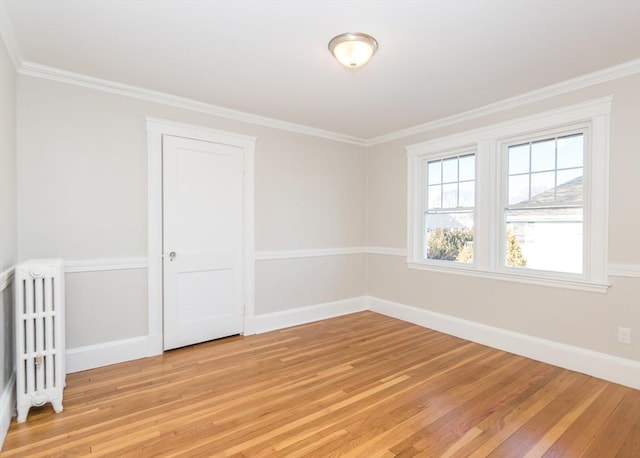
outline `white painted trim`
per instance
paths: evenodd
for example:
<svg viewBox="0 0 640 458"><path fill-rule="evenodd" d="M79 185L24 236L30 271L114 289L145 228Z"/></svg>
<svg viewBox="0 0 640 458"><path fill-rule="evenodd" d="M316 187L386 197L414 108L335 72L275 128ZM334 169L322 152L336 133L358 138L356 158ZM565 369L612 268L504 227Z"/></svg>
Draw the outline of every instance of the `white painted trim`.
<svg viewBox="0 0 640 458"><path fill-rule="evenodd" d="M291 250L271 251L257 251L255 254L255 260L275 260L282 259L303 258L344 255L363 254L367 252L367 247L334 247L336 248L314 249Z"/></svg>
<svg viewBox="0 0 640 458"><path fill-rule="evenodd" d="M632 75L640 72L640 59L634 60L574 78L457 114L369 139L365 139L298 124L239 111L169 94L71 72L31 62L24 62L14 39L3 23L2 28L6 30L3 37L18 72L23 75L51 80L139 99L256 125L362 146L372 146L434 130L521 106L587 87Z"/></svg>
<svg viewBox="0 0 640 458"><path fill-rule="evenodd" d="M368 310L399 319L441 332L539 361L590 375L634 388L640 389L640 361L630 360L583 348L511 331L411 306L374 297L368 297Z"/></svg>
<svg viewBox="0 0 640 458"><path fill-rule="evenodd" d="M143 269L148 267L148 262L146 257L133 257L129 258L114 258L102 259L80 260L65 260L64 267L65 273L91 272L116 270L137 269Z"/></svg>
<svg viewBox="0 0 640 458"><path fill-rule="evenodd" d="M527 132L550 129L557 125L571 124L610 114L613 96L605 96L528 115L493 124L416 143L407 146L406 150L409 157L420 157L431 154L437 155L448 150L463 149L483 141L506 138L526 134Z"/></svg>
<svg viewBox="0 0 640 458"><path fill-rule="evenodd" d="M379 246L375 246L371 247L367 247L366 250L367 254L379 255L398 256L403 257L407 257L407 252L406 248L399 248Z"/></svg>
<svg viewBox="0 0 640 458"><path fill-rule="evenodd" d="M0 273L0 292L7 288L7 287L12 283L14 275L14 270L15 270L14 266L12 266L1 272Z"/></svg>
<svg viewBox="0 0 640 458"><path fill-rule="evenodd" d="M594 72L561 82L480 107L416 126L366 140L366 146L372 146L400 139L486 116L491 114L529 104L583 88L632 75L640 72L640 58L631 61Z"/></svg>
<svg viewBox="0 0 640 458"><path fill-rule="evenodd" d="M518 275L510 273L509 274L493 271L485 271L468 267L463 265L452 267L417 262L407 261L407 268L447 274L462 275L472 277L529 284L547 287L555 287L583 291L599 293L606 293L611 284L577 281L568 279L552 278L548 278L530 275Z"/></svg>
<svg viewBox="0 0 640 458"><path fill-rule="evenodd" d="M359 138L312 127L231 109L165 93L76 73L31 62L23 62L18 71L22 75L40 78L120 95L183 109L270 128L312 136L355 145L364 146L365 142Z"/></svg>
<svg viewBox="0 0 640 458"><path fill-rule="evenodd" d="M609 276L623 277L640 278L640 265L634 264L629 264L609 263L607 268ZM379 255L385 255L403 257L407 257L407 250L404 248L400 248L381 246L375 247L366 247L366 251L368 254ZM429 270L431 269L419 267L423 270ZM437 271L441 272L442 268L438 268ZM453 272L457 274L461 272Z"/></svg>
<svg viewBox="0 0 640 458"><path fill-rule="evenodd" d="M402 248L382 246L369 246L365 247L341 247L321 249L295 250L269 251L256 251L254 261L317 257L340 255L363 254L381 255L403 257L407 256L407 248ZM65 261L65 273L90 272L117 270L140 269L149 267L148 259L144 257L132 257L128 258L108 258L85 260L71 260ZM609 263L608 268L608 276L640 278L640 265ZM12 267L0 273L0 292L12 282L14 268ZM436 270L421 266L416 268L424 270ZM246 258L245 262L249 265L254 262ZM481 277L498 278L494 276L480 275ZM441 272L443 268L438 268L437 271Z"/></svg>
<svg viewBox="0 0 640 458"><path fill-rule="evenodd" d="M386 255L406 257L406 249L380 246L355 246L353 247L339 247L319 249L285 250L263 251L257 251L255 254L255 260L258 261L316 257L333 256L360 254L365 254Z"/></svg>
<svg viewBox="0 0 640 458"><path fill-rule="evenodd" d="M66 372L71 373L124 362L137 359L155 355L148 350L154 348L158 345L162 346L162 341L157 342L159 336L141 336L69 349L66 350Z"/></svg>
<svg viewBox="0 0 640 458"><path fill-rule="evenodd" d="M256 138L247 139L249 145L245 149L243 168L244 173L243 178L243 231L244 249L243 258L244 286L243 291L244 311L245 317L250 317L254 315L255 311L255 146ZM243 329L247 326L243 323Z"/></svg>
<svg viewBox="0 0 640 458"><path fill-rule="evenodd" d="M360 296L342 300L270 313L245 317L245 335L262 333L367 310L403 320L448 334L540 361L587 374L635 388L640 390L640 361L621 358L587 349L519 333L375 297ZM157 334L68 349L66 365L68 373L80 371L155 355L158 348L162 348L162 334Z"/></svg>
<svg viewBox="0 0 640 458"><path fill-rule="evenodd" d="M640 278L640 265L628 264L618 264L610 263L608 266L608 275L611 276L623 277Z"/></svg>
<svg viewBox="0 0 640 458"><path fill-rule="evenodd" d="M17 41L15 37L15 33L10 19L6 10L5 2L0 1L0 32L9 56L16 70L19 70L22 64L23 60Z"/></svg>
<svg viewBox="0 0 640 458"><path fill-rule="evenodd" d="M362 296L337 301L302 307L272 313L256 315L252 317L248 317L245 327L245 335L262 333L317 321L366 310L366 298Z"/></svg>
<svg viewBox="0 0 640 458"><path fill-rule="evenodd" d="M66 367L67 373L71 373L109 365L157 355L157 349L162 347L162 334L142 336L113 341L69 349L66 352ZM366 310L366 297L358 297L266 314L245 317L245 335L261 333L339 316Z"/></svg>
<svg viewBox="0 0 640 458"><path fill-rule="evenodd" d="M148 169L147 178L148 188L147 192L148 210L148 269L147 273L148 289L148 334L163 336L163 307L162 303L163 291L162 248L162 134L147 130L147 145L148 151L147 155ZM159 346L153 352L160 355L163 351L163 340L161 337Z"/></svg>
<svg viewBox="0 0 640 458"><path fill-rule="evenodd" d="M254 302L255 266L254 257L255 225L254 221L255 193L254 189L255 147L256 138L231 132L162 119L146 117L147 130L148 172L148 327L150 335L163 336L163 307L162 242L162 135L171 135L234 146L242 149L244 170L243 179L243 294L245 320L254 314ZM151 349L149 354L161 354L163 350L162 339L160 339L160 345Z"/></svg>
<svg viewBox="0 0 640 458"><path fill-rule="evenodd" d="M16 402L16 392L15 387L16 373L14 371L7 382L0 396L0 451L1 449L10 425L12 416L14 415Z"/></svg>

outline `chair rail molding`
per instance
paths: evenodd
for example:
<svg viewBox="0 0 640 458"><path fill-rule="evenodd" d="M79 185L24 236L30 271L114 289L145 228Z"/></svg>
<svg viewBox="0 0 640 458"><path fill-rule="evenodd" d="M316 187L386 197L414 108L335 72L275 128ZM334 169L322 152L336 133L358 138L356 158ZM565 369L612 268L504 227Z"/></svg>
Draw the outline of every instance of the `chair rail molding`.
<svg viewBox="0 0 640 458"><path fill-rule="evenodd" d="M115 270L140 269L146 269L148 266L148 261L146 257L131 257L127 258L109 258L82 260L65 260L65 273L91 272Z"/></svg>

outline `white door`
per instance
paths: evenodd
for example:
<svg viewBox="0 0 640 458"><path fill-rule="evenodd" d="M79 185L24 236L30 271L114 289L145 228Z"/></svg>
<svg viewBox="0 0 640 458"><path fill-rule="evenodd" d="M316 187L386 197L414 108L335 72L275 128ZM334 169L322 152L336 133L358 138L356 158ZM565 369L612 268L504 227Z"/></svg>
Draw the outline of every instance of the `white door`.
<svg viewBox="0 0 640 458"><path fill-rule="evenodd" d="M162 140L163 160L163 222L164 350L170 349L240 333L243 325L242 279L243 151L240 147L165 135Z"/></svg>

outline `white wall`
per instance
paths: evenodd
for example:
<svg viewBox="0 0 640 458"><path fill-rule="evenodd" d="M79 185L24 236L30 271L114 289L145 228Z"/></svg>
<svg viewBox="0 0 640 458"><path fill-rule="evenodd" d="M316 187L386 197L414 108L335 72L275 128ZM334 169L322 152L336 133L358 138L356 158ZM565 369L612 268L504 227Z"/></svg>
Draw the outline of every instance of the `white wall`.
<svg viewBox="0 0 640 458"><path fill-rule="evenodd" d="M407 269L403 257L368 255L368 295L524 334L634 360L640 362L640 278L610 277L611 287L606 294L583 292ZM609 263L639 267L640 265L640 167L640 76L636 75L597 85L492 115L368 148L368 245L373 246L406 248L406 216L407 174L406 145L415 143L603 96L613 95L610 166L611 170L609 230ZM617 326L632 327L632 345L625 345L617 342Z"/></svg>
<svg viewBox="0 0 640 458"><path fill-rule="evenodd" d="M138 258L147 256L147 153L145 115L225 130L257 137L255 160L255 227L256 251L322 249L365 245L365 152L363 148L334 141L247 124L115 94L27 76L18 76L18 253L20 259L55 256L71 261L97 260L119 258ZM142 268L116 271L92 271L67 274L67 347L73 349L147 334L146 271ZM363 295L365 291L363 254L335 256L256 261L256 314L262 314Z"/></svg>
<svg viewBox="0 0 640 458"><path fill-rule="evenodd" d="M16 118L16 73L3 42L0 37L0 445L4 436L10 413L11 406L7 404L12 396L12 387L9 383L15 367L14 361L13 312L13 292L8 278L16 259L16 142L15 138Z"/></svg>

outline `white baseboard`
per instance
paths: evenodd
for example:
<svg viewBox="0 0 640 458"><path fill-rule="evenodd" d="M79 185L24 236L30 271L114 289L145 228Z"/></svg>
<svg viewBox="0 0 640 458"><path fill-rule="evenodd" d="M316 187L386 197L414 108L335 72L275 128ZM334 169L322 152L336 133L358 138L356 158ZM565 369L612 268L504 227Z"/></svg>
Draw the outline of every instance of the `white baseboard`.
<svg viewBox="0 0 640 458"><path fill-rule="evenodd" d="M11 419L14 414L16 402L15 397L15 373L14 371L9 380L5 386L0 396L0 451L10 425Z"/></svg>
<svg viewBox="0 0 640 458"><path fill-rule="evenodd" d="M244 335L267 332L366 310L372 311L505 351L635 388L640 390L640 362L557 342L426 310L416 307L374 297L361 296L352 298L277 312L246 317ZM67 373L75 372L155 355L162 353L162 335L142 336L67 350ZM3 393L2 403L6 399Z"/></svg>
<svg viewBox="0 0 640 458"><path fill-rule="evenodd" d="M549 340L531 336L438 313L399 303L373 297L367 297L368 309L372 311L468 340L543 362L590 375L640 390L640 361L631 360Z"/></svg>
<svg viewBox="0 0 640 458"><path fill-rule="evenodd" d="M162 341L162 335L151 335L125 339L69 349L66 352L66 373L71 373L161 354L163 350ZM366 310L366 300L364 296L359 297L262 315L253 316L245 318L245 335L256 334L343 315L360 311Z"/></svg>
<svg viewBox="0 0 640 458"><path fill-rule="evenodd" d="M245 318L245 335L261 333L321 320L366 310L366 297L362 296L353 298L298 308L272 313L257 315Z"/></svg>
<svg viewBox="0 0 640 458"><path fill-rule="evenodd" d="M162 353L162 343L161 336L141 336L132 338L125 339L69 349L66 352L66 372L71 373L147 357Z"/></svg>

